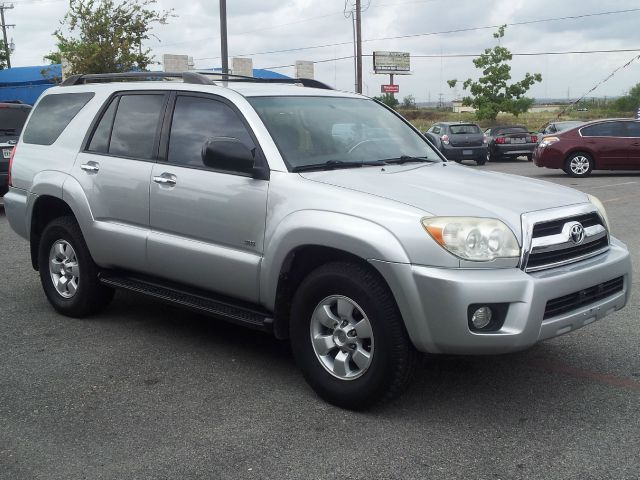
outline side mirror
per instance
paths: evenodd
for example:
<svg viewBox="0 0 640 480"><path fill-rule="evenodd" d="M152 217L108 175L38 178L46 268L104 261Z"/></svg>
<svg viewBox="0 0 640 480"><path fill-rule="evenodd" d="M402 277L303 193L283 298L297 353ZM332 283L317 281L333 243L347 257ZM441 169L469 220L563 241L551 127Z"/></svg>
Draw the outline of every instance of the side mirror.
<svg viewBox="0 0 640 480"><path fill-rule="evenodd" d="M216 170L245 173L253 175L254 163L254 156L252 152L246 145L236 138L230 137L214 137L206 141L202 149L202 156L203 164L208 167Z"/></svg>

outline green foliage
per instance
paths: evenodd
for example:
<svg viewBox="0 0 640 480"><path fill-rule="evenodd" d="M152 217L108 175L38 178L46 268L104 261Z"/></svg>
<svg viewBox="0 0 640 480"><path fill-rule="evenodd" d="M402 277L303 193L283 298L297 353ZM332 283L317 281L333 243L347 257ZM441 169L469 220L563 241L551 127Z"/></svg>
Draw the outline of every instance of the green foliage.
<svg viewBox="0 0 640 480"><path fill-rule="evenodd" d="M413 95L408 95L403 98L401 107L406 108L410 108L414 109L417 108L415 98Z"/></svg>
<svg viewBox="0 0 640 480"><path fill-rule="evenodd" d="M53 33L57 41L57 50L44 57L52 63L61 63L63 57L70 63L70 74L124 72L135 70L145 70L154 61L149 49L143 49L142 43L150 37L154 24L166 24L169 17L173 15L171 11L157 11L150 8L158 2L152 0L69 0L69 9L61 22L61 27Z"/></svg>
<svg viewBox="0 0 640 480"><path fill-rule="evenodd" d="M473 60L474 66L482 71L482 76L476 81L468 78L463 84L463 88L472 94L463 98L463 105L475 107L476 111L476 116L479 120L486 119L495 120L499 112L511 113L516 116L527 111L529 107L533 104L533 100L524 96L534 83L542 81L542 76L538 73L533 74L527 73L521 81L510 84L511 76L511 66L507 63L512 60L512 53L506 48L499 45L485 49L483 54ZM502 25L493 36L498 40L504 37L506 25ZM450 88L454 88L458 81L454 79L447 81Z"/></svg>
<svg viewBox="0 0 640 480"><path fill-rule="evenodd" d="M640 83L631 88L628 94L617 99L614 103L614 109L619 112L635 112L640 106Z"/></svg>
<svg viewBox="0 0 640 480"><path fill-rule="evenodd" d="M7 60L6 55L7 57L7 52L4 41L0 39L0 70L3 70L7 68Z"/></svg>
<svg viewBox="0 0 640 480"><path fill-rule="evenodd" d="M377 100L392 108L396 108L399 104L398 100L393 94L389 93L385 93L381 95L374 97Z"/></svg>

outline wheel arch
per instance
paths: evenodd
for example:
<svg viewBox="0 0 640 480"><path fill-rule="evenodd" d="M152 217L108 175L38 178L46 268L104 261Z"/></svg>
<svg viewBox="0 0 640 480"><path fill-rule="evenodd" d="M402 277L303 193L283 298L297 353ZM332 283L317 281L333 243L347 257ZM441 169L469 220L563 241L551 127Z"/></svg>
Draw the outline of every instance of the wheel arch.
<svg viewBox="0 0 640 480"><path fill-rule="evenodd" d="M379 260L402 263L409 263L408 256L397 238L389 231L381 226L370 221L346 215L327 212L313 212L306 211L293 214L285 218L271 234L266 244L260 275L261 302L265 307L274 312L274 330L279 338L286 336L288 329L288 315L291 300L299 284L308 273L322 264L332 261L346 260L365 265L381 277L388 288L388 283L378 270L368 260Z"/></svg>

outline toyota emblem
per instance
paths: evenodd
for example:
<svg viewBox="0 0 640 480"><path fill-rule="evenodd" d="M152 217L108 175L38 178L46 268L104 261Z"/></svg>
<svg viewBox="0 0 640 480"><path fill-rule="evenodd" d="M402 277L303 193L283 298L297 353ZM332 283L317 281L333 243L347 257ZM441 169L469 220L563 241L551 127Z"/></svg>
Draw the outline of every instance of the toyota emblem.
<svg viewBox="0 0 640 480"><path fill-rule="evenodd" d="M573 243L577 245L581 244L584 240L585 236L585 232L584 228L580 223L576 223L571 227L570 232L570 238Z"/></svg>

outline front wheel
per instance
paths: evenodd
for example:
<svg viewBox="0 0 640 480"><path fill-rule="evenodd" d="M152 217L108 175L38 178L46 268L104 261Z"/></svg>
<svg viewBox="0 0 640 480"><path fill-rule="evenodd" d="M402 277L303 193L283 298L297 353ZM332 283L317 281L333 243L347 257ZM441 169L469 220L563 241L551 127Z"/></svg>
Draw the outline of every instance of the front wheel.
<svg viewBox="0 0 640 480"><path fill-rule="evenodd" d="M334 262L322 266L314 271L302 282L295 295L291 312L290 335L292 348L296 361L307 381L320 397L340 407L357 410L364 409L378 402L388 400L396 396L408 385L415 367L417 354L407 335L401 315L387 286L377 274L365 266L354 263Z"/></svg>
<svg viewBox="0 0 640 480"><path fill-rule="evenodd" d="M99 311L108 305L113 296L113 290L100 284L98 280L98 268L93 261L78 225L73 217L61 217L51 221L44 229L38 248L38 259L40 279L45 293L50 303L59 312L70 317L82 317Z"/></svg>
<svg viewBox="0 0 640 480"><path fill-rule="evenodd" d="M564 171L569 175L573 177L586 177L590 175L592 171L594 166L593 159L588 155L584 153L575 153L568 158L565 163Z"/></svg>

